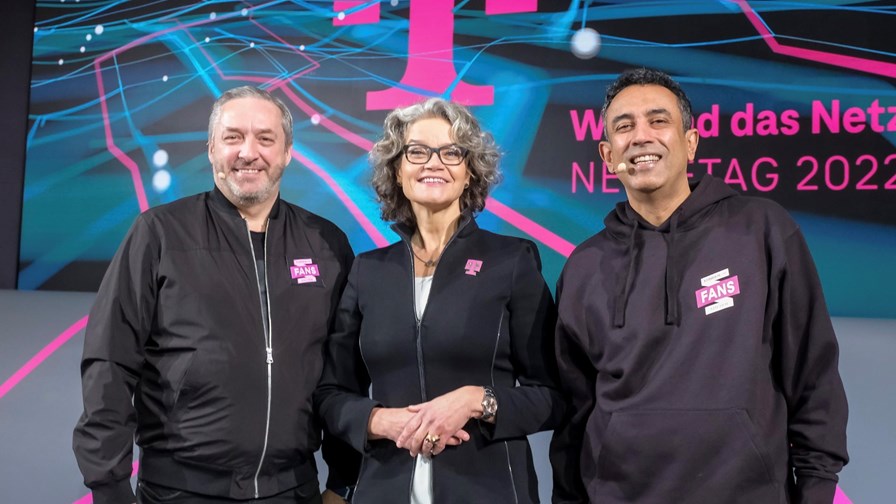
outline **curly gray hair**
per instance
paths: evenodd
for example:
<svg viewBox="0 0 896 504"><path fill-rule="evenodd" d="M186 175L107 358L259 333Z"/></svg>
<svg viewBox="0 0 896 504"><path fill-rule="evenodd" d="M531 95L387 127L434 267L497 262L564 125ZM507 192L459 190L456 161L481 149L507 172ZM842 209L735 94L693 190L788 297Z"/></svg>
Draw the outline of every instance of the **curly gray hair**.
<svg viewBox="0 0 896 504"><path fill-rule="evenodd" d="M397 176L409 126L420 119L433 118L444 118L450 125L450 135L454 143L467 150L466 165L471 175L470 184L460 197L460 207L462 211L469 208L474 212L482 211L491 188L501 180L501 174L498 168L500 154L492 135L481 128L479 122L465 106L439 98L431 98L425 101L392 111L385 119L383 137L375 143L369 155L373 169L372 184L380 204L381 216L385 221L414 225L416 220L410 204L398 183Z"/></svg>

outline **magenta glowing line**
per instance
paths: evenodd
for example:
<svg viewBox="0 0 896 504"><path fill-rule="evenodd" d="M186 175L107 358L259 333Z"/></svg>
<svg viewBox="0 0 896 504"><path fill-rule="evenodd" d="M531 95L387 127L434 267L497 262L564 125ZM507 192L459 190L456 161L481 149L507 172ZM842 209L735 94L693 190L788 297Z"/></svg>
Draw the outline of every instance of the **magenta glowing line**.
<svg viewBox="0 0 896 504"><path fill-rule="evenodd" d="M286 79L268 79L251 76L227 76L186 28L208 23L213 20L207 19L187 24L181 24L141 37L97 58L94 63L96 73L105 128L107 147L130 171L141 212L149 208L144 188L137 164L115 145L112 135L101 72L101 63L113 56L152 39L177 30L183 30L195 44L218 75L225 80L242 80L265 83L284 92L297 107L310 116L317 116L320 120L319 124L345 140L365 151L369 151L372 146L372 142L334 122L318 112L305 101L299 98L286 84L307 72L312 71L320 65L302 52L297 52L315 66ZM563 255L568 256L574 248L572 244L516 211L490 198L489 210L497 216ZM337 183L325 170L293 148L294 157L308 168L326 183L378 247L390 244L381 233L360 210ZM288 44L253 19L252 22L284 44Z"/></svg>
<svg viewBox="0 0 896 504"><path fill-rule="evenodd" d="M735 3L739 6L753 26L762 36L768 46L774 53L865 72L884 76L896 79L896 64L861 58L783 45L778 42L755 11L749 4L747 0L735 0Z"/></svg>
<svg viewBox="0 0 896 504"><path fill-rule="evenodd" d="M270 86L278 83L283 80L279 78L269 78L245 75L237 75L231 76L224 73L221 69L214 61L212 57L206 52L201 43L194 38L190 32L184 29L193 25L179 25L184 31L187 37L194 43L196 47L203 55L217 74L219 78L226 81L231 80L236 80L252 82Z"/></svg>
<svg viewBox="0 0 896 504"><path fill-rule="evenodd" d="M571 254L575 247L574 245L551 231L509 207L489 196L486 203L486 209L490 211L503 220L516 227L565 257L567 257Z"/></svg>
<svg viewBox="0 0 896 504"><path fill-rule="evenodd" d="M320 124L342 138L358 147L364 151L368 151L373 147L373 142L337 124L311 107L309 104L300 98L290 89L284 84L278 86L290 99L296 106L310 117L316 115L320 120Z"/></svg>
<svg viewBox="0 0 896 504"><path fill-rule="evenodd" d="M286 84L308 72L312 71L320 65L304 54L298 53L316 65L305 71L298 73L287 79L265 80L261 81L269 84L271 89L279 89L298 107L310 117L316 115L321 119L320 124L340 137L364 150L369 150L373 143L337 124L320 114L307 103L300 99ZM377 247L382 247L388 245L388 241L329 174L321 167L293 148L292 151L295 158L326 183L368 235ZM224 79L231 79L254 80L247 76L226 76L213 59L204 50L201 45L197 44L203 54L219 76ZM274 35L264 27L253 20L253 23L285 44L290 45ZM188 36L192 39L192 35L186 32Z"/></svg>
<svg viewBox="0 0 896 504"><path fill-rule="evenodd" d="M292 150L293 156L296 160L308 168L326 183L348 210L353 217L355 218L377 247L383 247L389 245L389 241L380 232L363 213L326 170L325 170L298 151L294 147Z"/></svg>
<svg viewBox="0 0 896 504"><path fill-rule="evenodd" d="M853 504L852 502L839 486L837 486L833 502L833 504Z"/></svg>
<svg viewBox="0 0 896 504"><path fill-rule="evenodd" d="M96 68L96 76L104 127L106 145L109 152L125 166L131 175L132 181L141 213L147 210L149 206L145 190L137 163L117 147L112 136L111 127L100 66L99 60L96 60L94 64Z"/></svg>
<svg viewBox="0 0 896 504"><path fill-rule="evenodd" d="M73 504L92 504L93 502L92 497L92 493L89 493L71 503ZM131 476L132 478L137 474L139 466L139 461L134 461L132 465L132 471Z"/></svg>
<svg viewBox="0 0 896 504"><path fill-rule="evenodd" d="M146 211L149 207L145 190L137 163L118 148L113 139L106 98L102 77L102 63L115 56L136 46L170 32L183 29L190 26L195 26L212 22L211 18L184 25L179 25L138 38L98 57L94 61L95 70L103 119L107 148L113 156L121 162L130 172L139 207L141 212ZM235 13L226 17L232 17L240 14Z"/></svg>
<svg viewBox="0 0 896 504"><path fill-rule="evenodd" d="M295 46L286 41L275 33L270 30L250 17L251 22L267 33L273 38L281 43L286 47L291 48L293 52L306 59L312 66L312 67L296 74L296 75L293 79L298 76L309 72L315 70L320 67L320 64L302 51L297 50Z"/></svg>
<svg viewBox="0 0 896 504"><path fill-rule="evenodd" d="M313 108L306 102L298 97L286 84L303 75L320 67L319 63L315 61L302 52L294 49L292 50L313 64L311 67L294 75L289 79L280 79L270 80L248 76L240 76L230 77L225 75L214 60L192 36L189 32L185 33L196 43L202 53L218 75L225 80L237 79L268 83L271 88L279 89L284 92L296 106L310 117L315 116L319 117L321 125L338 136L366 151L372 147L373 143L357 134L337 124ZM291 45L262 25L252 20L255 25L288 47L292 47Z"/></svg>
<svg viewBox="0 0 896 504"><path fill-rule="evenodd" d="M8 379L0 386L0 398L4 397L11 390L22 380L33 371L60 347L86 326L88 318L88 316L84 316L64 331L46 346L30 359Z"/></svg>

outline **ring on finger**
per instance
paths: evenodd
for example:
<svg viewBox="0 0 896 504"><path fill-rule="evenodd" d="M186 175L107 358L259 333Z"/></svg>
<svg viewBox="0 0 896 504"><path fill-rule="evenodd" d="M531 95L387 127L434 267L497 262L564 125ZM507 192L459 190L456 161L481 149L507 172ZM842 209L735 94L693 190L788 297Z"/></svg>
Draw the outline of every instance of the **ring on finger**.
<svg viewBox="0 0 896 504"><path fill-rule="evenodd" d="M423 440L429 443L434 447L439 442L440 438L441 437L437 435L427 434Z"/></svg>

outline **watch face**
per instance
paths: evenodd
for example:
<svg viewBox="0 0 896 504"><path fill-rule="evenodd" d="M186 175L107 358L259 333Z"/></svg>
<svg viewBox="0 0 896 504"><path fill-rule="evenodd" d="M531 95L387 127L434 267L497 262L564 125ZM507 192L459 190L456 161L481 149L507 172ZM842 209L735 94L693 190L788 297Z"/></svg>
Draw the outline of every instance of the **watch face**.
<svg viewBox="0 0 896 504"><path fill-rule="evenodd" d="M497 401L493 391L487 390L482 402L483 412L483 418L489 419L495 415L497 408Z"/></svg>

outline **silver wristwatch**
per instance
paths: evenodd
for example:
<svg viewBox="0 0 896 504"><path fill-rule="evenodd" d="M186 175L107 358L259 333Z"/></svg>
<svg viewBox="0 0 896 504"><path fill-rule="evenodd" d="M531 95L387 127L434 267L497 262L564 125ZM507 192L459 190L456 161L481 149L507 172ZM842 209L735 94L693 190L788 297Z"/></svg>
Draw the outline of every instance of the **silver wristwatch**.
<svg viewBox="0 0 896 504"><path fill-rule="evenodd" d="M484 396L481 404L483 412L479 420L488 421L493 420L496 414L498 405L494 391L490 386L484 386Z"/></svg>

